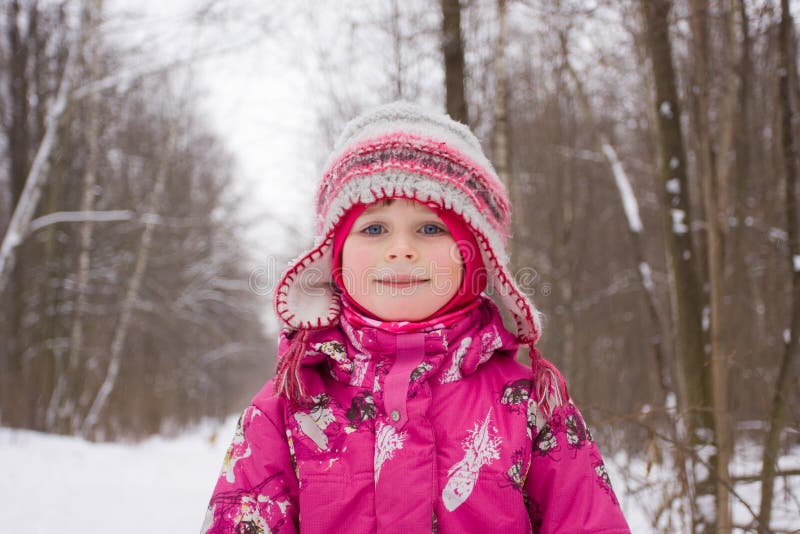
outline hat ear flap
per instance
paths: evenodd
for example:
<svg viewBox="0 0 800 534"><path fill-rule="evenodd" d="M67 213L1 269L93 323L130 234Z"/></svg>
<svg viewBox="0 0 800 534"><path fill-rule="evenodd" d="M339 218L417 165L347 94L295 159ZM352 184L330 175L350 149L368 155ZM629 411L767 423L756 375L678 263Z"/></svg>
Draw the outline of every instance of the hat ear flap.
<svg viewBox="0 0 800 534"><path fill-rule="evenodd" d="M503 306L513 315L517 329L517 342L534 345L541 335L541 314L529 298L519 287L507 267L507 259L498 255L504 250L502 246L492 245L489 238L480 232L474 232L478 241L491 288L498 295Z"/></svg>
<svg viewBox="0 0 800 534"><path fill-rule="evenodd" d="M329 235L322 242L292 264L283 274L276 289L275 310L282 321L292 329L316 329L329 327L337 324L341 306L338 293L331 279L333 257L332 248L333 235Z"/></svg>

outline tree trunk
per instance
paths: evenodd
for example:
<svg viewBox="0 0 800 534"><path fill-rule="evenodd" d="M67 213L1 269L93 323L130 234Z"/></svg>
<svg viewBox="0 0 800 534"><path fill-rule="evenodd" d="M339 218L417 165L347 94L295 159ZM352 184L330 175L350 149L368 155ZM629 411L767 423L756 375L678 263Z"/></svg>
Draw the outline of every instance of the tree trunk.
<svg viewBox="0 0 800 534"><path fill-rule="evenodd" d="M681 113L678 99L669 32L668 17L671 5L668 0L641 1L647 31L647 41L656 94L656 113L659 137L660 173L664 187L662 199L672 307L677 340L676 348L680 364L679 387L684 404L682 408L688 411L690 435L703 421L701 414L708 404L701 318L702 294L697 273L694 267L695 246L688 226L691 221L685 153L681 123Z"/></svg>
<svg viewBox="0 0 800 534"><path fill-rule="evenodd" d="M11 105L10 121L7 129L12 203L16 203L22 194L30 164L29 157L30 148L29 99L28 74L27 69L29 54L28 37L21 34L19 23L21 8L19 1L14 0L8 8L8 35L10 54L9 61L10 65L9 90Z"/></svg>
<svg viewBox="0 0 800 534"><path fill-rule="evenodd" d="M495 79L494 126L492 139L493 157L493 162L499 177L510 193L510 166L508 104L508 78L505 54L506 32L506 0L497 0L498 26L498 34L494 61Z"/></svg>
<svg viewBox="0 0 800 534"><path fill-rule="evenodd" d="M8 141L10 199L12 207L17 205L22 195L30 164L30 150L29 93L27 71L29 51L25 37L21 33L19 23L21 8L20 3L15 0L7 7L7 34L9 50L9 84L8 91L10 102L10 118L7 124L6 136ZM30 406L24 400L25 385L20 380L22 373L22 319L25 303L25 284L24 269L15 265L7 276L13 281L8 290L6 311L7 317L8 338L0 352L0 371L3 378L2 387L4 399L2 404L9 412L2 417L13 425L28 423ZM2 294L2 283L0 283L0 294Z"/></svg>
<svg viewBox="0 0 800 534"><path fill-rule="evenodd" d="M723 345L722 329L723 297L723 240L720 218L719 196L722 189L717 182L709 117L710 107L710 84L708 78L708 14L709 6L707 0L692 0L690 22L691 27L697 104L697 131L700 178L706 218L706 230L708 250L707 266L710 289L710 323L712 406L716 449L714 475L716 502L716 517L706 518L716 524L716 532L723 534L731 532L730 487L729 466L732 449L728 418L728 402L727 379L728 356ZM728 101L735 87L729 74L730 70L726 67L726 82L731 85L725 88L726 100L721 120L723 135L720 168L729 171L733 129L732 118L732 103Z"/></svg>
<svg viewBox="0 0 800 534"><path fill-rule="evenodd" d="M68 355L66 361L66 369L62 368L47 410L46 423L51 429L59 418L64 417L71 433L75 433L78 429L79 419L75 410L75 401L80 392L81 372L81 356L84 352L83 339L84 325L83 321L86 308L92 245L93 221L89 218L81 224L79 235L79 247L74 298L75 304L70 329ZM95 194L99 125L97 115L99 99L96 93L90 93L85 100L85 122L84 140L86 148L86 160L83 167L82 192L80 210L86 212L92 210ZM98 59L97 48L96 21L101 19L103 9L102 0L93 0L84 4L83 26L87 31L83 32L83 41L80 46L83 53L83 79L95 80L95 65Z"/></svg>
<svg viewBox="0 0 800 534"><path fill-rule="evenodd" d="M464 50L461 32L461 9L459 0L441 0L441 6L443 18L442 25L442 45L444 57L446 100L446 111L453 119L468 125L468 108L465 93L465 71Z"/></svg>
<svg viewBox="0 0 800 534"><path fill-rule="evenodd" d="M734 129L736 163L729 177L731 192L730 202L734 224L728 231L729 237L726 249L727 263L731 268L731 287L736 288L740 297L736 299L733 309L733 316L730 320L731 326L735 331L729 330L731 346L738 346L741 334L747 333L759 338L757 323L751 321L751 310L755 297L750 288L752 282L747 273L747 255L749 251L742 249L746 229L745 218L748 210L746 202L750 192L751 160L751 146L760 142L750 137L750 97L752 80L756 79L752 71L751 48L751 41L748 15L745 0L737 0L737 8L742 39L741 46L741 54L738 66L738 75L739 83L736 108L736 125ZM742 325L751 325L743 329Z"/></svg>
<svg viewBox="0 0 800 534"><path fill-rule="evenodd" d="M508 116L509 104L508 85L508 76L505 51L507 37L506 20L506 0L497 0L498 26L498 35L494 61L495 79L494 124L492 135L492 159L499 177L511 197L515 199L513 178L511 172L510 137L510 128ZM516 271L515 266L516 255L514 253L515 245L513 237L508 244L508 253L511 260L512 273ZM512 227L512 236L517 235Z"/></svg>
<svg viewBox="0 0 800 534"><path fill-rule="evenodd" d="M16 248L27 233L29 224L36 210L47 175L48 160L55 144L58 126L66 108L72 88L72 79L78 54L77 40L70 47L69 58L63 72L57 97L48 113L46 130L24 182L24 187L16 204L0 248L0 294L4 289L8 280L8 272L13 268Z"/></svg>
<svg viewBox="0 0 800 534"><path fill-rule="evenodd" d="M403 55L404 44L402 35L401 10L399 4L399 0L392 0L391 5L391 13L389 21L389 30L392 40L392 47L394 66L394 71L393 75L394 79L394 91L393 98L397 100L405 99L405 92L403 83L405 78L404 74Z"/></svg>
<svg viewBox="0 0 800 534"><path fill-rule="evenodd" d="M788 0L782 0L779 33L779 52L780 64L778 81L781 117L781 141L784 165L787 230L791 279L790 324L779 371L768 423L769 429L765 442L762 461L761 498L758 522L759 532L770 532L770 526L776 467L780 449L780 435L785 425L789 403L791 399L795 370L800 352L800 249L797 206L797 200L800 196L800 182L797 178L796 151L793 138L792 121L794 107L789 82L792 71L796 69L791 51L795 44L793 38L793 20L790 13Z"/></svg>

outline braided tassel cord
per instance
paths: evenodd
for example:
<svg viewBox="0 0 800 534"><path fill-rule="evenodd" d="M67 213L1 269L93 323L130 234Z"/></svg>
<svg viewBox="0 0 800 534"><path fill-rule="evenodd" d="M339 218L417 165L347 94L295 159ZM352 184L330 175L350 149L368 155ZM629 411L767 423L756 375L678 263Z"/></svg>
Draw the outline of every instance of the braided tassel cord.
<svg viewBox="0 0 800 534"><path fill-rule="evenodd" d="M300 370L310 334L309 330L304 329L300 329L291 341L290 345L283 355L281 355L276 367L275 378L275 386L274 391L277 396L281 396L296 404L303 404L309 400L307 395L304 389L300 375Z"/></svg>
<svg viewBox="0 0 800 534"><path fill-rule="evenodd" d="M542 357L538 350L530 343L531 366L533 373L533 389L532 393L541 412L542 412L548 420L557 407L565 405L569 401L569 397L564 378L553 364Z"/></svg>

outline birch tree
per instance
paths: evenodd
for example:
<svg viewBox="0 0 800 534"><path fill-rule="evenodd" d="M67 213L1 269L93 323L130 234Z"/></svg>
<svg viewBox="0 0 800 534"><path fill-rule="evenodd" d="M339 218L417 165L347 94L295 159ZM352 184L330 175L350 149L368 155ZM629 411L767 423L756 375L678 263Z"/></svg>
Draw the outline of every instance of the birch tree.
<svg viewBox="0 0 800 534"><path fill-rule="evenodd" d="M41 194L42 185L47 176L47 165L56 138L58 126L68 104L69 96L73 86L73 78L79 53L78 49L80 38L75 39L69 50L67 62L63 72L57 96L47 116L45 133L24 181L24 185L14 209L12 217L0 246L0 292L2 292L7 282L7 272L13 268L14 254L14 248L18 245L22 235L26 234L28 225L32 219ZM82 35L79 30L78 36Z"/></svg>
<svg viewBox="0 0 800 534"><path fill-rule="evenodd" d="M134 305L139 297L139 289L142 283L151 251L155 225L152 221L145 224L137 250L134 269L129 281L118 320L114 328L113 340L111 346L107 371L100 387L80 427L81 434L88 437L93 429L97 424L99 416L105 407L109 396L115 387L121 364L122 353L128 333ZM169 169L167 159L160 161L153 189L147 208L148 213L158 213L164 191ZM175 132L169 132L164 142L165 146L172 147L175 142Z"/></svg>
<svg viewBox="0 0 800 534"><path fill-rule="evenodd" d="M74 313L70 328L69 350L65 367L58 357L53 365L57 372L56 385L47 407L45 422L46 428L54 428L59 412L72 417L72 431L76 431L74 414L64 413L63 398L66 389L70 388L74 394L77 388L75 384L68 384L67 380L74 382L79 374L81 350L83 350L84 318L87 302L86 294L88 287L91 257L91 248L94 223L91 218L81 223L76 281L75 304ZM91 212L94 204L99 143L99 129L97 113L98 95L93 92L85 100L87 125L84 132L87 154L82 181L81 212ZM97 53L97 21L93 18L103 13L102 0L94 0L83 5L83 26L87 28L81 48L83 51L82 70L89 80L93 79L99 57ZM54 355L61 354L55 351Z"/></svg>

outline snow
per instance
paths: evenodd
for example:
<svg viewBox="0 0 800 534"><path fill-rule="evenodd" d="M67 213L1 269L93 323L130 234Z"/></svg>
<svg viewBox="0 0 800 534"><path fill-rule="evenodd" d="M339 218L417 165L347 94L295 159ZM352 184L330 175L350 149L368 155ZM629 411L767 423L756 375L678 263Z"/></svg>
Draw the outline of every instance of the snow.
<svg viewBox="0 0 800 534"><path fill-rule="evenodd" d="M670 103L666 101L663 101L660 106L659 111L661 115L667 118L672 118L673 116Z"/></svg>
<svg viewBox="0 0 800 534"><path fill-rule="evenodd" d="M137 444L95 444L81 439L0 427L0 470L3 474L3 482L0 486L0 522L3 532L33 534L56 532L63 534L112 532L116 534L198 532L229 441L234 433L236 419L229 419L222 426L208 424L176 439L156 437ZM216 431L218 438L212 441Z"/></svg>
<svg viewBox="0 0 800 534"><path fill-rule="evenodd" d="M670 210L673 224L672 225L673 233L678 234L683 234L687 233L688 229L685 220L685 211L681 209L674 209L676 208Z"/></svg>
<svg viewBox="0 0 800 534"><path fill-rule="evenodd" d="M672 178L666 182L666 190L671 194L676 195L680 193L681 189L679 180L676 178Z"/></svg>
<svg viewBox="0 0 800 534"><path fill-rule="evenodd" d="M641 233L643 226L639 214L638 204L629 180L627 175L613 147L609 143L604 143L602 147L602 151L610 163L616 184L622 198L623 205L630 230L635 233Z"/></svg>
<svg viewBox="0 0 800 534"><path fill-rule="evenodd" d="M788 235L786 231L780 228L775 227L771 227L768 232L768 237L770 241L775 242L784 242L788 240Z"/></svg>
<svg viewBox="0 0 800 534"><path fill-rule="evenodd" d="M646 262L641 262L639 265L639 269L642 277L644 286L648 291L652 291L654 289L654 285L652 277L652 273L649 264Z"/></svg>
<svg viewBox="0 0 800 534"><path fill-rule="evenodd" d="M8 243L8 249L13 248L17 246L20 242L20 237L18 233L11 230L7 234L6 238Z"/></svg>
<svg viewBox="0 0 800 534"><path fill-rule="evenodd" d="M228 444L234 433L236 419L235 415L221 424L207 423L174 439L155 437L140 443L91 443L79 438L59 436L24 430L0 428L0 469L5 481L0 487L0 524L5 532L40 534L56 531L62 534L89 534L111 532L116 534L198 532ZM676 486L677 478L668 463L648 465L648 460L619 454L606 454L607 469L633 533L656 532L650 519L661 502L665 488ZM800 504L787 496L786 479L779 476L776 480L776 501L773 528L796 526ZM742 441L738 446L731 465L732 475L752 475L760 472L760 447ZM737 483L736 492L755 510L759 504L759 486L757 482ZM779 470L800 468L800 445L779 460ZM682 525L682 510L676 503L658 525ZM734 503L734 517L737 524L747 524L751 519L744 505ZM795 493L800 490L800 478L789 479ZM667 403L674 408L675 400L673 395ZM710 448L702 452L707 456L714 451Z"/></svg>
<svg viewBox="0 0 800 534"><path fill-rule="evenodd" d="M687 515L676 500L666 509L670 510L659 518L657 529L652 524L652 519L664 504L664 495L674 491L679 492L679 481L670 462L670 457L665 455L663 463L654 462L648 463L648 459L627 457L623 452L612 456L606 456L607 467L632 532L639 533L664 532L688 532ZM798 526L797 518L800 514L800 503L795 498L800 486L800 477L786 478L777 476L775 484L775 497L771 527L778 531L794 531ZM757 513L760 501L760 482L756 480L735 483L735 494L731 500L734 525L750 525L754 520L749 508ZM731 475L736 477L758 475L761 469L761 448L752 442L741 440L737 445L731 464ZM796 446L780 459L777 466L781 470L796 469L800 463L800 446ZM698 498L698 506L705 515L713 514L713 496ZM710 448L702 452L704 457L714 452ZM733 528L735 533L746 532L741 528Z"/></svg>
<svg viewBox="0 0 800 534"><path fill-rule="evenodd" d="M90 211L63 211L48 213L30 222L29 233L35 232L46 226L66 222L76 222L89 221L96 222L119 221L127 221L133 219L135 213L130 210L115 210L99 211L94 210Z"/></svg>

